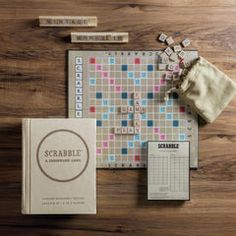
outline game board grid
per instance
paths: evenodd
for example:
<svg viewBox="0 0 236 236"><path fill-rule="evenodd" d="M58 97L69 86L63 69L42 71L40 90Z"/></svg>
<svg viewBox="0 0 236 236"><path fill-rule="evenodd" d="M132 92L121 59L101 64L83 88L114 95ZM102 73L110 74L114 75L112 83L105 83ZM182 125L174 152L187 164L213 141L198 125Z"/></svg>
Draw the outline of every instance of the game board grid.
<svg viewBox="0 0 236 236"><path fill-rule="evenodd" d="M122 84L122 87L128 89L128 87L134 85L127 79L124 85L124 78L128 78L127 77L128 72L126 73L118 71L120 67L122 64L110 68L111 67L103 64L108 62L102 58L97 57L96 60L98 60L97 63L101 63L103 66L103 70L106 69L107 73L103 74L94 72L95 66L89 67L89 74L96 77L97 79L101 78L101 84L96 86L96 89L92 90L90 96L92 102L97 108L97 113L96 117L99 119L102 119L102 114L108 112L109 107L103 108L101 102L96 101L95 94L96 91L105 91L104 95L110 95L111 86L106 86L102 77L103 76L108 77L108 73L110 77L116 74L116 80L118 84ZM132 137L130 138L127 134L126 137L122 136L116 138L116 145L110 144L112 151L111 151L116 158L116 162L124 162L125 155L114 155L121 149L116 147L117 143L126 148L128 142L132 141ZM119 125L115 122L115 115L111 115L110 123L106 121L103 121L103 125L102 132L106 134L100 135L98 137L99 140L103 140L109 132L112 133L111 129L107 131L108 126L114 126ZM152 132L151 132L146 128L142 128L142 134L140 138L142 140L148 139L152 140L159 138ZM113 101L113 106L127 105L125 100L120 103L114 102L120 100L120 94L116 95L115 96L113 92L110 97L104 97L108 100ZM149 112L149 116L153 121L157 112L156 107L157 104L152 104L152 101L149 101L148 107L151 107L151 112ZM142 152L141 150L134 152L134 148L130 148L125 160L133 161L132 155L137 154L141 156ZM107 159L107 155L110 155L108 149L102 149L103 157L99 158L98 154L98 161L99 159L103 162L109 162ZM130 65L128 64L127 60L123 59L120 63L127 64L131 67L131 70L136 70L141 68L141 71L145 69L148 64L133 68L134 65ZM146 87L146 92L153 89L155 79L150 86L150 80L148 84L142 81L141 85ZM164 131L169 129L171 132L170 138L173 138L173 128L171 124L165 123L165 118L163 127L165 127ZM160 81L160 72L153 72L153 74L146 77L149 79L152 79L158 77L158 79L155 84ZM97 144L98 147L103 145L102 141L98 141ZM117 114L117 119L123 118L121 114ZM132 146L140 149L140 145L135 144ZM185 132L185 127L180 125L179 127ZM134 91L141 91L140 87L134 87L137 89ZM179 119L177 112L173 118ZM153 64L153 60L148 60L147 64L148 63ZM142 121L141 127L145 127L144 121ZM158 94L159 98L163 97L164 91L162 95ZM133 74L138 76L139 73L137 71ZM141 144L141 145L145 145L145 141ZM102 69L101 68L100 64L98 69ZM173 113L173 110L168 111ZM109 105L108 103L104 105ZM167 127L168 124L170 128ZM117 71L114 71L115 68ZM115 60L119 60L118 58ZM112 73L110 73L112 69ZM99 127L98 132L99 134ZM161 118L158 119L161 120Z"/></svg>

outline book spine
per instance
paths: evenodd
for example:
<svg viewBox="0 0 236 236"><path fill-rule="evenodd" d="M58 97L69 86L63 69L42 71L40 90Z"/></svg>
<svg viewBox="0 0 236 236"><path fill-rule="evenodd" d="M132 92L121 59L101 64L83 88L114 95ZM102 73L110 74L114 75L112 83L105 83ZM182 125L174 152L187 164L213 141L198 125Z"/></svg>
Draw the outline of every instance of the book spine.
<svg viewBox="0 0 236 236"><path fill-rule="evenodd" d="M30 156L29 157L30 151L30 131L31 129L30 124L30 120L28 119L23 119L22 122L22 167L22 205L21 210L22 214L30 214L30 168L30 164L29 160Z"/></svg>

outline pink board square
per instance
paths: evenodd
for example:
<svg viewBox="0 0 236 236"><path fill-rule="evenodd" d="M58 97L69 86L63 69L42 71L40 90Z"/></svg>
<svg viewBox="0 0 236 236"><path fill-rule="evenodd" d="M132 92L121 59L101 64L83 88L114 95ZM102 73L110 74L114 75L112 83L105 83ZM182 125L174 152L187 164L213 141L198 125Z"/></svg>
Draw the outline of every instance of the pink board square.
<svg viewBox="0 0 236 236"><path fill-rule="evenodd" d="M154 88L154 92L159 92L160 90L160 86L159 85L155 85Z"/></svg>
<svg viewBox="0 0 236 236"><path fill-rule="evenodd" d="M117 93L121 92L122 89L120 85L116 85L118 86L115 86L115 90Z"/></svg>
<svg viewBox="0 0 236 236"><path fill-rule="evenodd" d="M97 64L96 66L96 70L101 71L102 67L100 64Z"/></svg>
<svg viewBox="0 0 236 236"><path fill-rule="evenodd" d="M161 77L160 83L161 85L165 85L166 84L166 80L165 80L162 78Z"/></svg>
<svg viewBox="0 0 236 236"><path fill-rule="evenodd" d="M109 84L112 85L116 84L115 83L115 80L112 78L109 79Z"/></svg>
<svg viewBox="0 0 236 236"><path fill-rule="evenodd" d="M99 148L96 149L96 154L99 155L101 154L101 149Z"/></svg>
<svg viewBox="0 0 236 236"><path fill-rule="evenodd" d="M103 72L103 77L107 78L108 77L108 73L107 72Z"/></svg>
<svg viewBox="0 0 236 236"><path fill-rule="evenodd" d="M155 134L159 133L159 127L154 127L154 133L157 133Z"/></svg>
<svg viewBox="0 0 236 236"><path fill-rule="evenodd" d="M160 140L166 140L166 135L164 134L160 134L159 136Z"/></svg>
<svg viewBox="0 0 236 236"><path fill-rule="evenodd" d="M109 140L111 140L111 141L115 139L115 135L113 134L109 134Z"/></svg>
<svg viewBox="0 0 236 236"><path fill-rule="evenodd" d="M103 148L106 149L107 149L109 145L107 141L103 141Z"/></svg>

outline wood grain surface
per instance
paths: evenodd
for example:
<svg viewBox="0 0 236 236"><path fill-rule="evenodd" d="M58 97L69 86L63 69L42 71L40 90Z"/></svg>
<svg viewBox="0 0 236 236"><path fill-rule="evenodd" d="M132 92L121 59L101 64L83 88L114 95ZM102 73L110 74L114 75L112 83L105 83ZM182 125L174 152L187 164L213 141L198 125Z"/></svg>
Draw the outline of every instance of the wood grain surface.
<svg viewBox="0 0 236 236"><path fill-rule="evenodd" d="M200 169L191 171L191 201L183 203L175 202L147 201L146 190L146 170L97 170L97 186L98 214L94 216L24 216L20 214L21 192L21 117L67 117L67 72L66 49L159 49L164 46L156 41L157 35L162 31L178 40L188 37L192 40L191 48L199 50L200 54L205 57L229 75L232 79L236 80L236 0L230 0L184 0L110 1L86 0L0 0L0 235L58 235L62 236L73 235L146 235L150 236L197 235L231 236L236 235L236 132L235 111L236 99L232 101L219 118L213 124L201 126L199 134L200 142L199 154L200 158ZM130 43L123 45L107 45L97 44L71 45L68 36L73 28L38 28L38 15L98 15L98 26L97 31L128 31L130 35Z"/></svg>

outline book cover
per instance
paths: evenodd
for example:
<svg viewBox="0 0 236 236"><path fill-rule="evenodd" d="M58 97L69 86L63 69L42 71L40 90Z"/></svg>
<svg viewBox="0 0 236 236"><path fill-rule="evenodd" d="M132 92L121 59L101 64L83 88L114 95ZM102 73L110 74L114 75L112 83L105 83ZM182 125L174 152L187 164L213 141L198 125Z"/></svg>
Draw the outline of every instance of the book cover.
<svg viewBox="0 0 236 236"><path fill-rule="evenodd" d="M96 142L96 126L95 119L23 119L22 126L22 138L23 142L22 153L23 158L22 185L22 214L96 214L96 158L95 154Z"/></svg>

